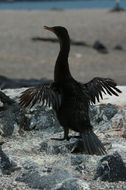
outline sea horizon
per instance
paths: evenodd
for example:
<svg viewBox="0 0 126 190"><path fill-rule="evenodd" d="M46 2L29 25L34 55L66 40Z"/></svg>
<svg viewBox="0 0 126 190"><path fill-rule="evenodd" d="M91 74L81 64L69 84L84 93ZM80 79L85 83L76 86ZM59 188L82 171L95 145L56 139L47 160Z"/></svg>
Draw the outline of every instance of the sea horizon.
<svg viewBox="0 0 126 190"><path fill-rule="evenodd" d="M67 1L65 0L36 0L38 1L30 0L22 0L24 1L18 0L10 0L6 1L0 0L0 10L54 10L61 10L78 9L103 9L108 8L110 9L114 7L115 5L115 0L72 0ZM120 1L120 6L124 8L126 8L126 0L122 0L124 1Z"/></svg>

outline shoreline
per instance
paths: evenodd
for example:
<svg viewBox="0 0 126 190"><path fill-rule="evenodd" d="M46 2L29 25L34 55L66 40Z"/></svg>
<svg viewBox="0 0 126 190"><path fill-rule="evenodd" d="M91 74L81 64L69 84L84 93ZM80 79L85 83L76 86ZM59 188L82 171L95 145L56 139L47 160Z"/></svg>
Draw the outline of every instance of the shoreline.
<svg viewBox="0 0 126 190"><path fill-rule="evenodd" d="M55 9L50 9L48 10L40 9L41 10L31 9L32 10L28 9L24 10L26 9L0 9L0 12L6 12L10 11L14 12L12 11L21 12L19 11L26 12L57 12L58 13L63 12L67 11L65 12L71 11L69 12L78 11L107 11L109 13L111 9L111 7L109 8L82 8L78 9L80 8L76 9L57 9L59 8ZM124 13L125 15L125 12Z"/></svg>

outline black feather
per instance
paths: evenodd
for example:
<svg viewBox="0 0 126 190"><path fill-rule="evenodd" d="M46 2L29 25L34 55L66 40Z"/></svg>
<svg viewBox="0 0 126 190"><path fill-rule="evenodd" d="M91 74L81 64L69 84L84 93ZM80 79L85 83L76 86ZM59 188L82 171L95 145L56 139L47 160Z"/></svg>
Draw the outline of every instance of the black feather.
<svg viewBox="0 0 126 190"><path fill-rule="evenodd" d="M98 138L94 133L92 130L88 130L90 131L85 131L82 133L81 134L83 142L84 149L84 153L85 152L89 154L93 154L102 155L106 154L106 151L100 140Z"/></svg>
<svg viewBox="0 0 126 190"><path fill-rule="evenodd" d="M61 103L59 100L61 99L60 96L60 95L56 90L55 88L55 92L52 87L51 89L51 85L47 85L45 84L37 88L30 88L24 91L20 97L19 99L20 103L18 103L22 106L26 107L30 105L30 107L32 107L37 103L41 103L42 101L42 107L45 103L46 107L48 104L49 108L51 104L54 108L59 109L59 107Z"/></svg>

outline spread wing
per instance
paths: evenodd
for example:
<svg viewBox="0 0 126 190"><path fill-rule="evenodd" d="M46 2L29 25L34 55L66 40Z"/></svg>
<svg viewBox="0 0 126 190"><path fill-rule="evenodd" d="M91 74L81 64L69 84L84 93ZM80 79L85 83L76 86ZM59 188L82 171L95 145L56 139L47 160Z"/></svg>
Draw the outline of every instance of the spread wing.
<svg viewBox="0 0 126 190"><path fill-rule="evenodd" d="M91 103L95 103L97 99L98 103L100 101L100 97L102 100L103 98L102 94L104 93L105 94L109 94L110 96L115 95L115 96L119 96L119 94L117 94L122 92L115 86L117 85L114 80L107 78L103 78L97 77L93 79L89 82L85 84L81 84L82 87L88 98Z"/></svg>
<svg viewBox="0 0 126 190"><path fill-rule="evenodd" d="M25 90L19 98L19 104L24 107L26 107L30 105L30 107L32 107L37 103L42 103L42 107L44 104L50 106L48 107L52 106L54 110L55 108L56 110L60 107L61 103L61 94L59 90L57 88L54 83L50 83L52 84L43 84L42 86L38 87L28 88L30 89Z"/></svg>

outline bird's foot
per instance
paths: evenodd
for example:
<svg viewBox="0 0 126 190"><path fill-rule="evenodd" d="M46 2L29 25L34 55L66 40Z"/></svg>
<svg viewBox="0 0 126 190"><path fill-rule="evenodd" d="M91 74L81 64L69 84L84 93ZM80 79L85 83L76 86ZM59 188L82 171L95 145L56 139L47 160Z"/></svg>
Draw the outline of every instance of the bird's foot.
<svg viewBox="0 0 126 190"><path fill-rule="evenodd" d="M64 137L62 138L51 138L51 140L55 140L60 141L66 140L69 141L70 137L66 137L68 138Z"/></svg>
<svg viewBox="0 0 126 190"><path fill-rule="evenodd" d="M55 140L60 141L67 140L68 142L71 138L75 138L80 139L82 137L80 136L66 136L68 137L58 138L51 138L51 140Z"/></svg>
<svg viewBox="0 0 126 190"><path fill-rule="evenodd" d="M81 139L81 136L69 136L69 139L74 138Z"/></svg>

